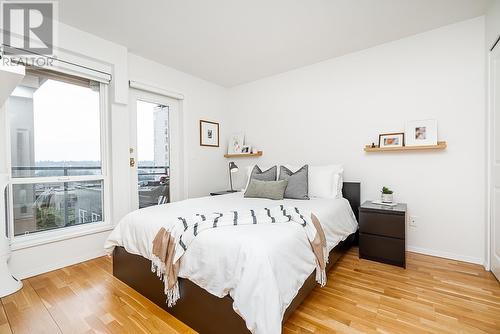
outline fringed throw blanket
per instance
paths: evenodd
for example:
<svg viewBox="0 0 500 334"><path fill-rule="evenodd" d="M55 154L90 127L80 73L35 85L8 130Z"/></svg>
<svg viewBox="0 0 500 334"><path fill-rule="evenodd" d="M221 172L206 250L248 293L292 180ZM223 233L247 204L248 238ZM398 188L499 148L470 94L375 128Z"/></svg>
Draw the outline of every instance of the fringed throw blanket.
<svg viewBox="0 0 500 334"><path fill-rule="evenodd" d="M283 223L292 222L303 226L316 259L316 281L323 287L326 283L326 266L328 259L325 234L316 216L309 212L305 212L295 207L285 207L281 205L273 208L265 208L261 210L250 210L230 211L221 213L197 214L189 218L179 216L177 220L168 230L162 227L153 240L152 259L152 271L157 273L158 277L163 279L165 286L165 293L167 297L167 303L169 307L173 306L180 297L177 278L179 270L180 259L196 236L205 230L223 227L243 225Z"/></svg>

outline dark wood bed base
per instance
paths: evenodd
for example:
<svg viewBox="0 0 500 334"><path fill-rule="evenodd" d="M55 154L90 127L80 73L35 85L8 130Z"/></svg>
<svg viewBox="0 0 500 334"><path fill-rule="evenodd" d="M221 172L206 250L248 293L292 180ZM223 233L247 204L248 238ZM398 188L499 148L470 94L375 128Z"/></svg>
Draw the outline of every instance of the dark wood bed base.
<svg viewBox="0 0 500 334"><path fill-rule="evenodd" d="M167 308L163 283L151 270L151 261L141 256L128 253L123 247L116 247L113 254L113 275L195 330L202 334L229 334L250 333L246 326L244 320L232 309L233 299L229 296L219 298L209 293L205 290L187 279L179 278L180 293L181 297L173 308ZM305 282L285 312L283 322L285 321L317 285L314 271ZM344 182L343 189L344 198L348 199L357 219L360 200L360 183ZM329 255L329 263L326 270L329 270L345 252L357 240L357 233L354 233L332 250Z"/></svg>

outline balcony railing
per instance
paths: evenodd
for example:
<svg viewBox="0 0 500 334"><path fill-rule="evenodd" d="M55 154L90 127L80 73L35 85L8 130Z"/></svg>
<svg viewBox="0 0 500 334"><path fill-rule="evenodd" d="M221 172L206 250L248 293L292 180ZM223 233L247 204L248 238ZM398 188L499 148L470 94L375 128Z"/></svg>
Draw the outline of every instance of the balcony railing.
<svg viewBox="0 0 500 334"><path fill-rule="evenodd" d="M169 173L169 167L167 166L139 166L137 167L138 171L138 176L151 175L164 175L168 177L170 176ZM155 170L155 171L147 173L142 172L144 173L139 172L139 170Z"/></svg>
<svg viewBox="0 0 500 334"><path fill-rule="evenodd" d="M138 184L139 204L139 208L143 208L149 206L167 203L170 202L169 192L170 193L169 185L170 171L168 166L138 166Z"/></svg>
<svg viewBox="0 0 500 334"><path fill-rule="evenodd" d="M62 170L66 172L69 170L99 170L102 168L99 166L15 166L11 168L13 169L12 170L43 170Z"/></svg>
<svg viewBox="0 0 500 334"><path fill-rule="evenodd" d="M98 175L101 168L100 166L13 166L12 171L13 177L39 177L62 176L68 176L91 175ZM87 171L89 172L82 172Z"/></svg>
<svg viewBox="0 0 500 334"><path fill-rule="evenodd" d="M70 176L69 171L95 170L101 170L101 166L14 166L11 171L63 171L62 176ZM168 177L170 171L168 166L137 166L138 172L137 176L159 176L164 175ZM153 170L153 172L140 172L138 171L142 171L149 170Z"/></svg>

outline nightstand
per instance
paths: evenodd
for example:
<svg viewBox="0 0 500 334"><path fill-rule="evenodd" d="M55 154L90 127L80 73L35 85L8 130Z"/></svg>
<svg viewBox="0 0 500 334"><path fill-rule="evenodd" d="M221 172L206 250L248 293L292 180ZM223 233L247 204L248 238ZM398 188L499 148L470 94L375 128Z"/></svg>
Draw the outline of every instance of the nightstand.
<svg viewBox="0 0 500 334"><path fill-rule="evenodd" d="M236 190L232 190L234 191L228 190L224 190L226 191L211 192L210 195L213 196L223 195L232 193L239 192Z"/></svg>
<svg viewBox="0 0 500 334"><path fill-rule="evenodd" d="M370 201L366 201L359 207L359 256L362 258L404 267L406 267L406 244L405 240L406 224L406 204L400 203L394 207L374 204Z"/></svg>

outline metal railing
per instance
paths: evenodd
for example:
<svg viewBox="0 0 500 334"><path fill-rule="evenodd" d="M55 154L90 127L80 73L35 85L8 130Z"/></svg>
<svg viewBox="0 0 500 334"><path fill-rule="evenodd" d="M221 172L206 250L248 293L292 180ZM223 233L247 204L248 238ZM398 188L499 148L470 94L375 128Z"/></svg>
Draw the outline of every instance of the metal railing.
<svg viewBox="0 0 500 334"><path fill-rule="evenodd" d="M99 166L14 166L13 165L12 170L63 170L66 172L69 170L85 170L89 169L94 170L98 170L102 168Z"/></svg>
<svg viewBox="0 0 500 334"><path fill-rule="evenodd" d="M170 171L168 166L138 166L137 169L140 170L146 170L150 169L154 170L159 169L163 169L164 171L165 172L161 172L143 173L137 173L138 176L151 175L164 175L169 176Z"/></svg>
<svg viewBox="0 0 500 334"><path fill-rule="evenodd" d="M67 171L76 170L99 170L102 168L99 166L13 166L12 169L14 171L54 171L63 170L63 176L70 176ZM137 176L158 175L165 175L169 176L169 166L138 166L137 169L140 170L158 170L162 169L165 172L158 172L140 173L138 172Z"/></svg>

